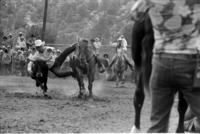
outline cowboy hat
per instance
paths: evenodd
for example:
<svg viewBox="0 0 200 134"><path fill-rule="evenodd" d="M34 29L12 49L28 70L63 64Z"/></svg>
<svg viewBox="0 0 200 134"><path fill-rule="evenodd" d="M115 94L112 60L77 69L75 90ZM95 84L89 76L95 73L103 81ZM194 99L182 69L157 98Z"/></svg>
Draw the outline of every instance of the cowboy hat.
<svg viewBox="0 0 200 134"><path fill-rule="evenodd" d="M45 42L40 40L36 40L35 43L36 48L37 47L44 46Z"/></svg>

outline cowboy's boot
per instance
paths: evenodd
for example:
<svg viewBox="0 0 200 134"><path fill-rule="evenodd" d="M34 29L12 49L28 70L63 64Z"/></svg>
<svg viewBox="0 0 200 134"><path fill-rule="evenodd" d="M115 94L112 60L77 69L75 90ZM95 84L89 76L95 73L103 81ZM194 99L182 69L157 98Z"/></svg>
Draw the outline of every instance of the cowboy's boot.
<svg viewBox="0 0 200 134"><path fill-rule="evenodd" d="M134 67L126 55L124 55L124 57L126 61L126 62L132 71L134 71Z"/></svg>

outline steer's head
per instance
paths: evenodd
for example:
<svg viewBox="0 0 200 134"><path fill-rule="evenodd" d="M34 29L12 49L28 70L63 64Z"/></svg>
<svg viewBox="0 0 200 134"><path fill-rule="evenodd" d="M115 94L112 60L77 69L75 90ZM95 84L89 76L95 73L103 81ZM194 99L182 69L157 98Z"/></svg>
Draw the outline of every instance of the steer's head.
<svg viewBox="0 0 200 134"><path fill-rule="evenodd" d="M34 70L35 74L36 86L38 86L42 84L47 79L48 75L48 67L45 61L37 60L38 61L34 61L33 72Z"/></svg>

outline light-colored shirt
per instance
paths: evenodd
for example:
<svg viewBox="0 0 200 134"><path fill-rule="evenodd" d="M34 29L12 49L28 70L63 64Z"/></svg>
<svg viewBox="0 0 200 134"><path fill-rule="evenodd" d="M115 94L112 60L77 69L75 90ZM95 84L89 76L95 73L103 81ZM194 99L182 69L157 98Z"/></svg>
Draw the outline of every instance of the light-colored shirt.
<svg viewBox="0 0 200 134"><path fill-rule="evenodd" d="M18 38L16 47L22 48L26 48L26 41L24 39L23 41L19 38Z"/></svg>
<svg viewBox="0 0 200 134"><path fill-rule="evenodd" d="M127 46L128 46L127 42L125 38L121 38L121 37L117 40L121 40L121 48L123 51L127 51Z"/></svg>
<svg viewBox="0 0 200 134"><path fill-rule="evenodd" d="M28 57L28 59L32 60L33 58L34 60L34 54L36 53L30 53Z"/></svg>
<svg viewBox="0 0 200 134"><path fill-rule="evenodd" d="M46 52L40 53L37 51L36 50L35 54L28 58L32 61L41 60L46 61L47 64L50 69L53 65L55 61L51 56L47 57L48 56L44 53Z"/></svg>
<svg viewBox="0 0 200 134"><path fill-rule="evenodd" d="M199 49L200 51L200 0L144 0L138 0L133 6L131 10L132 17L137 21L140 21L140 19L143 19L145 13L149 12L148 13L151 19L153 27L154 33L155 42L154 47L154 53L176 53L191 54L195 54L197 49Z"/></svg>
<svg viewBox="0 0 200 134"><path fill-rule="evenodd" d="M99 42L95 41L93 44L93 49L95 53L95 54L99 54L101 52L99 52L102 44L100 43L102 42L97 41Z"/></svg>

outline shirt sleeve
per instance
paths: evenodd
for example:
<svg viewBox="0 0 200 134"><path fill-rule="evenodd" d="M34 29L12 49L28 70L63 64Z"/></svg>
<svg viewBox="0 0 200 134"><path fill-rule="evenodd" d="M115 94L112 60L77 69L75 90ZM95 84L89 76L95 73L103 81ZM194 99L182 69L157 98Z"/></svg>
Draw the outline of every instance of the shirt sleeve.
<svg viewBox="0 0 200 134"><path fill-rule="evenodd" d="M131 15L133 19L137 21L141 19L142 19L142 18L146 12L147 12L150 7L150 5L151 5L149 0L139 0L135 2L131 9Z"/></svg>

